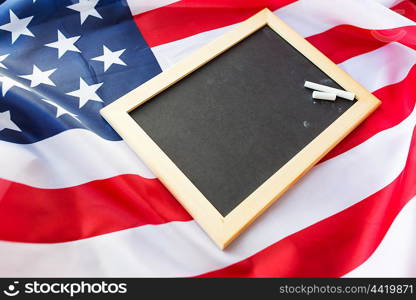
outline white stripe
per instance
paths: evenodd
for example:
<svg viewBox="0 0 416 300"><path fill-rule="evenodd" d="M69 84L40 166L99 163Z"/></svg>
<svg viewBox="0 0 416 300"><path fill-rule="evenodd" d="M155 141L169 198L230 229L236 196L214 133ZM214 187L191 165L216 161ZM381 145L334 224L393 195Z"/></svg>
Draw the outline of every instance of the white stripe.
<svg viewBox="0 0 416 300"><path fill-rule="evenodd" d="M123 174L136 174L150 179L155 177L143 163L126 145L123 141L117 142L107 141L88 131L80 129L67 131L45 140L30 145L22 145L0 141L0 165L5 167L0 168L0 177L9 180L40 188L60 188L73 186L95 180L103 179ZM371 91L402 80L416 62L416 52L400 44L392 43L371 52L352 58L339 65Z"/></svg>
<svg viewBox="0 0 416 300"><path fill-rule="evenodd" d="M414 22L398 14L373 0L300 0L279 9L275 13L289 24L293 28L305 37L323 32L335 26L347 24L368 29L387 29L416 24Z"/></svg>
<svg viewBox="0 0 416 300"><path fill-rule="evenodd" d="M236 25L237 24L201 33L179 40L161 45L151 48L158 62L163 70L165 70L194 52L198 49L212 41ZM318 33L320 29L312 29L310 24L300 14L299 19L293 8L293 16L288 16L288 11L292 12L292 9L284 12L286 22L292 26L296 25L300 33L306 37ZM386 28L395 28L403 26L401 16L379 5L376 7L382 7L383 14L377 16L376 20L383 19L389 20L396 26L391 26ZM382 53L387 50L375 49L377 56L382 59L382 63L392 64L395 61L390 57L392 51L388 50L386 54ZM414 50L399 44L399 46L394 46L400 54L406 52L411 54L409 60L414 60L415 55ZM354 19L347 18L341 21L345 24L349 24L357 26L362 24L356 24ZM320 24L325 27L325 20L317 19L320 21L313 20L316 24ZM378 27L371 24L363 28L373 29ZM274 12L280 15L284 9L289 9L285 7ZM328 12L323 9L320 13L328 16ZM303 1L299 1L292 4L301 3L306 3ZM396 20L398 18L394 15L400 16L400 22ZM355 4L351 7L358 9ZM330 1L325 1L325 3L333 3ZM360 7L360 11L364 9L364 7ZM380 50L382 54L377 54ZM313 2L317 0L309 0ZM416 25L412 21L412 25ZM358 72L362 74L366 72ZM371 52L366 55L371 55ZM405 60L408 58L401 58ZM391 66L386 66L386 68Z"/></svg>
<svg viewBox="0 0 416 300"><path fill-rule="evenodd" d="M403 0L374 0L377 2L386 7L390 8L400 3L401 2L405 1Z"/></svg>
<svg viewBox="0 0 416 300"><path fill-rule="evenodd" d="M410 116L398 125L382 132L349 151L319 165L306 175L225 251L220 251L195 222L173 222L161 225L148 225L73 242L54 244L25 244L5 242L0 242L0 276L36 276L40 277L59 276L191 276L224 267L248 257L283 238L332 215L356 203L378 191L393 181L404 168L416 119L416 109Z"/></svg>
<svg viewBox="0 0 416 300"><path fill-rule="evenodd" d="M404 79L414 64L416 64L416 51L399 43L393 42L370 52L356 56L343 62L338 65L347 72L356 80L366 87L369 91L374 91L387 85L396 83ZM223 32L211 31L193 37L163 45L152 48L155 56L163 69L169 68L180 60L196 50L201 46L210 41Z"/></svg>
<svg viewBox="0 0 416 300"><path fill-rule="evenodd" d="M369 91L374 91L388 85L399 82L404 79L410 70L416 63L416 51L399 43L394 42L386 45L371 52L357 56L343 62L339 66L352 76L356 80L366 87Z"/></svg>
<svg viewBox="0 0 416 300"><path fill-rule="evenodd" d="M173 3L181 1L179 0L144 0L146 1L140 0L127 0L127 3L131 11L132 15L137 15L141 13L172 4ZM404 0L376 0L376 1L384 6L389 7L391 7ZM321 5L323 4L319 4L317 5ZM322 0L319 1L322 2Z"/></svg>
<svg viewBox="0 0 416 300"><path fill-rule="evenodd" d="M57 188L68 187L95 180L108 178L122 174L136 174L146 178L156 178L153 174L144 164L137 155L133 153L124 141L108 141L87 130L81 129L73 129L33 144L22 145L0 141L0 177L9 180L41 188Z"/></svg>
<svg viewBox="0 0 416 300"><path fill-rule="evenodd" d="M162 70L165 70L186 57L198 49L207 44L235 26L234 24L230 26L224 27L194 35L190 37L175 41L170 43L164 44L151 48L151 49L157 60Z"/></svg>
<svg viewBox="0 0 416 300"><path fill-rule="evenodd" d="M389 229L384 238L376 250L369 259L357 268L344 277L416 277L416 262L415 258L416 250L416 197L414 197L402 210L398 215Z"/></svg>
<svg viewBox="0 0 416 300"><path fill-rule="evenodd" d="M131 11L132 15L136 15L161 7L180 1L178 0L127 0L127 3Z"/></svg>
<svg viewBox="0 0 416 300"><path fill-rule="evenodd" d="M129 7L132 15L136 15L155 9L180 1L181 0L144 0L146 1L140 0L127 0L127 4ZM404 0L376 0L376 2L386 7L391 7ZM319 10L319 6L328 5L327 1L319 0L315 0L314 4L315 4L314 11ZM306 0L300 0L297 2L303 2L300 6L304 9L305 5L308 5L308 3L303 3L308 1ZM329 5L345 5L345 0L343 1L341 0L340 3L334 3L336 4L329 3ZM375 0L368 1L371 6L370 10L377 6L370 2ZM289 10L293 9L293 4L288 6ZM365 4L361 3L358 5L367 5ZM355 7L352 7L348 9L355 9ZM377 12L381 9L376 8ZM354 2L353 5L357 5ZM296 6L294 9L298 9ZM315 2L319 1L319 3Z"/></svg>

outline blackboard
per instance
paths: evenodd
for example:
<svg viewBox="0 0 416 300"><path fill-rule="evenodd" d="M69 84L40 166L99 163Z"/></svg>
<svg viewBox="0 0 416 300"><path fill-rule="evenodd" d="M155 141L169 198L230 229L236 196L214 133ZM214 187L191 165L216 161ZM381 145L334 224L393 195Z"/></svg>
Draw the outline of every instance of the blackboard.
<svg viewBox="0 0 416 300"><path fill-rule="evenodd" d="M181 61L102 109L100 113L142 159L222 250L327 153L378 107L380 101L268 9L264 9ZM311 96L312 91L303 87L305 80L344 89L357 95L354 101L338 99L334 102L314 101Z"/></svg>
<svg viewBox="0 0 416 300"><path fill-rule="evenodd" d="M338 99L334 102L317 100L313 101L310 90L303 87L305 79L341 89L336 83L269 27L265 26L218 57L130 113L132 117L206 197L223 216L227 214L349 108L353 105L353 101Z"/></svg>

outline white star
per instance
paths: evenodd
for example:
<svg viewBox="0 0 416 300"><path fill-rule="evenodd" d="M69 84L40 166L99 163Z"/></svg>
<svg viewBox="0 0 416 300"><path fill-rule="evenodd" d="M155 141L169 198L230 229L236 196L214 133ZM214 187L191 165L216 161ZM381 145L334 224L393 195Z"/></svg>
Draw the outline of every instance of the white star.
<svg viewBox="0 0 416 300"><path fill-rule="evenodd" d="M74 4L69 6L67 6L67 8L78 11L80 13L81 25L82 25L89 15L102 19L102 17L95 8L95 7L99 1L100 0L79 0L79 3Z"/></svg>
<svg viewBox="0 0 416 300"><path fill-rule="evenodd" d="M21 132L22 130L11 120L10 111L6 111L4 112L0 112L0 131L4 130L5 129L10 129L12 130Z"/></svg>
<svg viewBox="0 0 416 300"><path fill-rule="evenodd" d="M68 95L79 98L79 109L83 106L90 100L101 102L103 102L103 100L97 95L96 91L100 88L103 83L100 83L89 85L81 78L80 79L80 89L71 92L66 94Z"/></svg>
<svg viewBox="0 0 416 300"><path fill-rule="evenodd" d="M33 33L27 28L28 25L31 21L33 17L34 16L32 16L25 18L20 19L16 16L12 10L9 10L10 22L1 26L0 25L0 29L11 32L12 36L12 45L20 36L21 35L25 35L34 37Z"/></svg>
<svg viewBox="0 0 416 300"><path fill-rule="evenodd" d="M9 77L0 75L0 81L2 84L2 96L4 97L9 90L14 86L28 90L29 90L28 88L19 82Z"/></svg>
<svg viewBox="0 0 416 300"><path fill-rule="evenodd" d="M30 86L31 87L35 87L43 83L48 85L57 86L53 83L49 77L52 73L56 71L56 69L46 70L48 71L42 71L35 65L34 64L32 74L28 75L22 75L18 76L21 77L31 81Z"/></svg>
<svg viewBox="0 0 416 300"><path fill-rule="evenodd" d="M62 57L67 51L81 52L74 44L80 37L81 36L76 36L68 38L66 38L58 29L58 40L54 42L45 45L45 46L50 47L57 48L58 50L58 58Z"/></svg>
<svg viewBox="0 0 416 300"><path fill-rule="evenodd" d="M91 59L93 60L100 61L104 63L104 71L105 71L113 64L117 64L126 66L126 63L120 59L120 57L126 49L124 49L117 51L112 52L112 51L108 49L104 44L103 46L103 55L93 58Z"/></svg>
<svg viewBox="0 0 416 300"><path fill-rule="evenodd" d="M56 109L56 118L58 118L63 115L67 114L76 119L77 119L77 115L73 113L70 112L61 106L56 103L53 102L49 100L44 99L40 99L43 101L55 107Z"/></svg>
<svg viewBox="0 0 416 300"><path fill-rule="evenodd" d="M7 67L3 64L2 63L9 55L10 54L6 54L1 56L0 57L0 67L7 69Z"/></svg>

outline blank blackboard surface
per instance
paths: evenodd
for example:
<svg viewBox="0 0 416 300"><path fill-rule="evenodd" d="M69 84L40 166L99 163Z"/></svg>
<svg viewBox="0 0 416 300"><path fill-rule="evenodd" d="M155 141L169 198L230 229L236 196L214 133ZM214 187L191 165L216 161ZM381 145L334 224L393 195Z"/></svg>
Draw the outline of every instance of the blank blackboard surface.
<svg viewBox="0 0 416 300"><path fill-rule="evenodd" d="M313 100L311 96L312 91L303 87L304 81L307 80L339 88L337 84L269 27L265 26L191 74L132 111L131 116L224 217L225 216L356 102L339 99L334 102Z"/></svg>

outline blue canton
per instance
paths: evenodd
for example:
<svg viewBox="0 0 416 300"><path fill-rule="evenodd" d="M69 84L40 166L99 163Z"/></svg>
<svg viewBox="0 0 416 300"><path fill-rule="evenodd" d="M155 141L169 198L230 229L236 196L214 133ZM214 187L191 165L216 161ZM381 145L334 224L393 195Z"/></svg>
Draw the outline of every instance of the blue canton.
<svg viewBox="0 0 416 300"><path fill-rule="evenodd" d="M135 24L125 0L6 0L0 7L0 139L16 143L33 143L72 128L85 128L108 140L119 140L120 138L98 113L100 109L161 72L159 64Z"/></svg>

